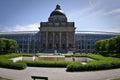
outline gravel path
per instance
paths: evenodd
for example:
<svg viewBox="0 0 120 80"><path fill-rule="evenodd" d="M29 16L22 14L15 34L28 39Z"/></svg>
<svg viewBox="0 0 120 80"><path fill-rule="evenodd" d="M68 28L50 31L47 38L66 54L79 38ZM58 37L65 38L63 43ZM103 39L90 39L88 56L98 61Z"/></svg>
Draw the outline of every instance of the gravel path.
<svg viewBox="0 0 120 80"><path fill-rule="evenodd" d="M64 71L67 69L65 68L44 68L32 67L28 67L24 70L16 70L8 69L0 68L0 77L11 78L9 79L18 80L32 80L31 77L31 76L35 76L48 77L48 80L109 80L114 78L118 78L119 77L120 79L120 69L115 69L109 70L99 71L83 72L68 72Z"/></svg>

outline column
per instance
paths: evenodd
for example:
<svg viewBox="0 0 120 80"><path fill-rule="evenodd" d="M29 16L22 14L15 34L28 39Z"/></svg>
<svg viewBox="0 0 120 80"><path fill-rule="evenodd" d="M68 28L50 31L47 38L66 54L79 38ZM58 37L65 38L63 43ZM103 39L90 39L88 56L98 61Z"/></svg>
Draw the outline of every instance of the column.
<svg viewBox="0 0 120 80"><path fill-rule="evenodd" d="M28 47L27 51L29 54L29 46L30 48L29 43L30 43L29 36L28 37L28 42L27 47Z"/></svg>
<svg viewBox="0 0 120 80"><path fill-rule="evenodd" d="M82 51L82 39L80 39L80 45L81 43L80 47L81 53Z"/></svg>
<svg viewBox="0 0 120 80"><path fill-rule="evenodd" d="M36 38L35 36L34 43L34 53L36 52L36 48L35 41L36 43Z"/></svg>
<svg viewBox="0 0 120 80"><path fill-rule="evenodd" d="M67 43L66 41L67 45L66 47L68 48L68 32L66 32L66 35L67 39L66 37L67 41L66 39Z"/></svg>
<svg viewBox="0 0 120 80"><path fill-rule="evenodd" d="M73 47L75 50L75 32L73 32L73 37L74 35L73 39L74 37L73 42L74 40Z"/></svg>
<svg viewBox="0 0 120 80"><path fill-rule="evenodd" d="M90 51L92 54L92 39L90 39Z"/></svg>
<svg viewBox="0 0 120 80"><path fill-rule="evenodd" d="M84 37L84 51L86 54L85 50L86 52L86 43L85 34Z"/></svg>
<svg viewBox="0 0 120 80"><path fill-rule="evenodd" d="M24 52L24 36L22 39L22 52ZM29 53L29 52L28 51L28 53Z"/></svg>
<svg viewBox="0 0 120 80"><path fill-rule="evenodd" d="M61 31L59 35L60 35L60 50L61 48Z"/></svg>
<svg viewBox="0 0 120 80"><path fill-rule="evenodd" d="M46 48L48 48L48 32L46 32Z"/></svg>
<svg viewBox="0 0 120 80"><path fill-rule="evenodd" d="M54 31L53 34L53 50L55 46L54 41Z"/></svg>

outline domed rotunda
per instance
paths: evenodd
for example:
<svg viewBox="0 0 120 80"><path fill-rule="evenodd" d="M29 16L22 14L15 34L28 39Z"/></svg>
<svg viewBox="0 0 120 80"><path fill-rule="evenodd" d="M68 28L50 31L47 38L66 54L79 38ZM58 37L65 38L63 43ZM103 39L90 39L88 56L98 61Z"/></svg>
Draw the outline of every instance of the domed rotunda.
<svg viewBox="0 0 120 80"><path fill-rule="evenodd" d="M48 21L51 22L67 22L67 18L65 14L60 7L60 5L56 5L56 7L54 11L51 12L53 13L51 13Z"/></svg>
<svg viewBox="0 0 120 80"><path fill-rule="evenodd" d="M55 10L51 12L49 18L48 17L48 22L41 22L40 25L39 30L40 28L40 32L41 40L40 38L41 44L41 52L47 52L52 53L57 50L57 52L64 53L70 51L68 50L73 50L75 46L75 38L74 40L75 36L74 38L75 34L75 31L74 22L69 22L68 23L67 18L65 14L60 7L60 5L56 5L56 6Z"/></svg>

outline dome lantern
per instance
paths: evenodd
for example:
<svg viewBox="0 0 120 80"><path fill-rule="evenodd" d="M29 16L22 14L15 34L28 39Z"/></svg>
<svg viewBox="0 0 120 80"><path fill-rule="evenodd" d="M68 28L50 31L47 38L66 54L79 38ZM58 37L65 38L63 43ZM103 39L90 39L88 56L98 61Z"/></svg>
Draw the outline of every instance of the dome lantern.
<svg viewBox="0 0 120 80"><path fill-rule="evenodd" d="M59 6L57 3L56 8L55 10L60 9L61 11L60 4Z"/></svg>

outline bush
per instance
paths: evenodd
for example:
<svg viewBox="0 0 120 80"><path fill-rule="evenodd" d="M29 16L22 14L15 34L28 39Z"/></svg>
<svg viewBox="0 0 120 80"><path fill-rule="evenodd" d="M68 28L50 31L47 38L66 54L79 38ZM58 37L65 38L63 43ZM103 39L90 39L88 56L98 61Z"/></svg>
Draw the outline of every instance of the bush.
<svg viewBox="0 0 120 80"><path fill-rule="evenodd" d="M15 63L8 59L15 57L22 56L19 54L11 53L13 54L0 55L0 67L14 69L19 69L17 70L25 69L26 68L26 64L24 63Z"/></svg>
<svg viewBox="0 0 120 80"><path fill-rule="evenodd" d="M0 59L8 59L16 57L21 56L21 54L11 53L12 54L0 55Z"/></svg>
<svg viewBox="0 0 120 80"><path fill-rule="evenodd" d="M19 69L17 70L25 69L26 68L26 64L24 63L13 63L12 61L6 60L2 61L1 59L0 63L0 67L13 69Z"/></svg>
<svg viewBox="0 0 120 80"><path fill-rule="evenodd" d="M75 54L73 55L65 55L65 57L86 57L91 58L96 60L100 60L106 58L100 55L92 54Z"/></svg>
<svg viewBox="0 0 120 80"><path fill-rule="evenodd" d="M80 71L80 69L83 65L80 63L72 63L67 66L67 70L65 71L73 71L71 72L76 71Z"/></svg>
<svg viewBox="0 0 120 80"><path fill-rule="evenodd" d="M30 57L35 56L41 56L38 54L21 54L21 56L26 56Z"/></svg>
<svg viewBox="0 0 120 80"><path fill-rule="evenodd" d="M120 68L120 59L118 58L113 58L109 57L107 58L107 57L101 60L95 61L97 60L90 61L86 64L85 65L77 64L70 64L67 66L67 70L65 71L88 71L101 70L111 69L116 68Z"/></svg>
<svg viewBox="0 0 120 80"><path fill-rule="evenodd" d="M19 62L23 62L27 64L27 66L36 67L65 67L69 64L73 62L58 61L29 61L25 60L27 61L21 61Z"/></svg>
<svg viewBox="0 0 120 80"><path fill-rule="evenodd" d="M87 57L95 59L96 60L92 60L90 61L86 64L84 65L80 63L82 62L78 62L70 61L71 62L65 61L19 61L15 63L14 63L10 60L8 59L15 57L22 56L20 55L24 56L29 55L27 56L31 56L34 54L9 54L5 55L0 55L0 67L8 68L13 69L20 69L18 70L24 69L27 67L25 66L38 67L67 67L67 70L65 71L87 71L100 70L111 69L116 68L120 68L120 59L118 58L108 57L104 57L100 55L90 54L77 54L66 56L68 57L72 56L77 57Z"/></svg>

